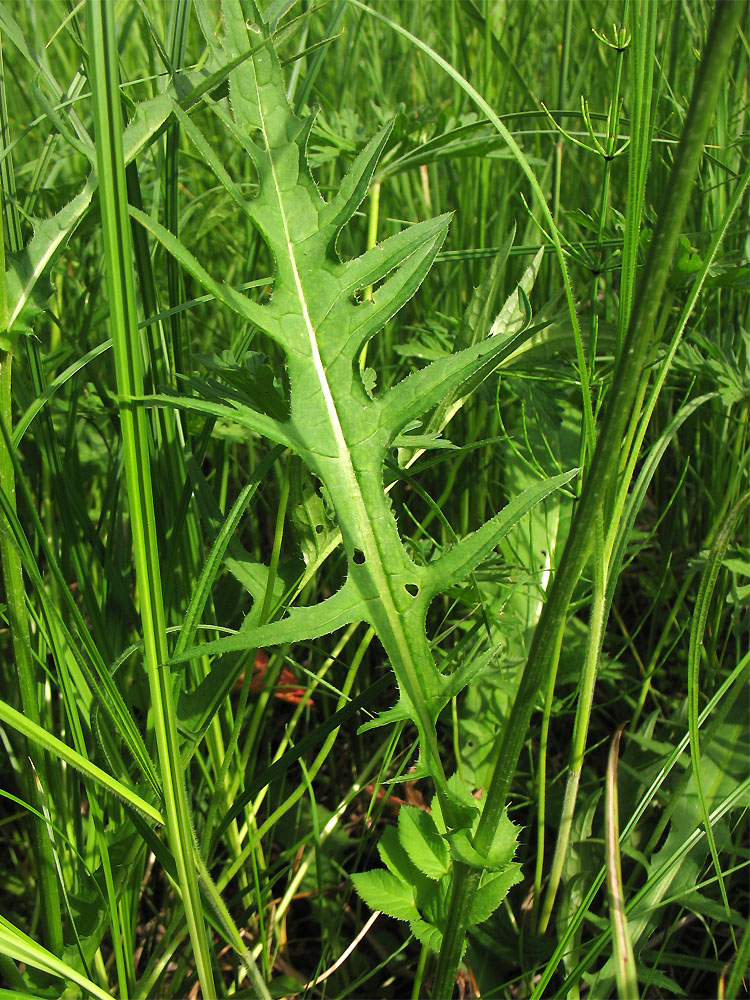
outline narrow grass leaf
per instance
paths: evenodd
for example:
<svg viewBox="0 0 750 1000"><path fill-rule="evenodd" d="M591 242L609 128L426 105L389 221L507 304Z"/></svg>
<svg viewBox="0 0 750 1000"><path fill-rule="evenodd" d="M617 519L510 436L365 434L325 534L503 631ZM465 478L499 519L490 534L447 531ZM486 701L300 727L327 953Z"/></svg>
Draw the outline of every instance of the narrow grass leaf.
<svg viewBox="0 0 750 1000"><path fill-rule="evenodd" d="M66 762L138 810L151 820L162 825L164 821L160 812L134 792L50 733L32 722L5 702L0 700L0 719L30 740Z"/></svg>
<svg viewBox="0 0 750 1000"><path fill-rule="evenodd" d="M102 990L99 986L83 975L76 969L51 953L10 923L5 917L0 916L0 952L12 959L66 981L76 983L86 994L99 1000L109 1000L111 993Z"/></svg>
<svg viewBox="0 0 750 1000"><path fill-rule="evenodd" d="M165 666L168 656L150 464L149 434L144 409L127 402L120 410L125 472L130 508L135 567L144 639L144 648L163 789L168 843L175 859L180 893L190 934L198 976L204 995L211 996L215 993L213 968L202 910L194 854L196 848L177 732L172 678ZM143 395L143 376L137 314L121 120L118 49L113 7L89 1L86 9L97 154L108 292L118 391L125 398Z"/></svg>

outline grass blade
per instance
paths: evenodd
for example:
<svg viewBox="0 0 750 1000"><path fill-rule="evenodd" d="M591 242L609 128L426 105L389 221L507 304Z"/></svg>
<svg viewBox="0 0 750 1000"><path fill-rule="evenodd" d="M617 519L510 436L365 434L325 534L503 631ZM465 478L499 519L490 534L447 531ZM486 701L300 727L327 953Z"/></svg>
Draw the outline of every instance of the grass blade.
<svg viewBox="0 0 750 1000"><path fill-rule="evenodd" d="M167 839L175 861L179 887L192 943L198 976L205 997L215 996L213 971L194 858L195 843L181 759L171 676L166 664L169 657L163 606L150 465L149 434L144 409L128 401L121 407L121 423L145 653L165 805ZM86 9L96 133L97 160L105 247L108 295L119 394L126 399L143 395L143 378L133 278L133 261L127 202L118 75L118 53L113 6L90 0Z"/></svg>
<svg viewBox="0 0 750 1000"><path fill-rule="evenodd" d="M130 804L154 822L163 825L164 819L159 811L137 794L70 747L3 701L0 701L0 719L27 738L60 759L65 761L112 793Z"/></svg>

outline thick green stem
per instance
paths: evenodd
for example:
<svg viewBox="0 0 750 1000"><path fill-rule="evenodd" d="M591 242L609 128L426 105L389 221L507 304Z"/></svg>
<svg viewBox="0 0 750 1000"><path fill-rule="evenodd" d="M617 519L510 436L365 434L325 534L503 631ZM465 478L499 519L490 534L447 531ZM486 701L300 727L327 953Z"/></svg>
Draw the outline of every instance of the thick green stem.
<svg viewBox="0 0 750 1000"><path fill-rule="evenodd" d="M617 455L633 404L678 239L739 20L746 4L723 2L716 5L704 56L696 80L669 184L665 205L654 233L617 367L590 470L574 517L563 555L538 625L500 751L474 842L477 852L487 855L506 804L508 793L534 709L577 582L587 560L596 529L597 519L619 465L612 457ZM451 996L458 960L467 924L454 914L468 915L469 909L463 895L473 896L477 879L472 877L473 887L461 870L457 870L451 895L448 922L434 987L436 997Z"/></svg>

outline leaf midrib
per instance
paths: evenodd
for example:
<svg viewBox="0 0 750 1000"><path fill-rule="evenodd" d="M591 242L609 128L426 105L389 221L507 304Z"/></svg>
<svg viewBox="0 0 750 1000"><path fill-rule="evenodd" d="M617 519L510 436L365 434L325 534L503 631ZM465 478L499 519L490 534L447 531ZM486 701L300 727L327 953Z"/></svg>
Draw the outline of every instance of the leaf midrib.
<svg viewBox="0 0 750 1000"><path fill-rule="evenodd" d="M388 576L384 571L383 557L369 518L349 449L320 353L297 263L281 189L278 180L272 146L269 140L263 102L257 78L257 70L253 59L253 77L259 113L260 126L264 139L272 178L297 294L309 341L315 371L325 402L326 410L338 451L337 458L350 491L349 495L356 512L356 519L362 533L363 548L378 556L375 567L380 584L381 601L399 649L399 657L409 683L416 694L422 688L406 635L403 619L395 605ZM424 708L419 699L412 698L415 709L423 725L427 724Z"/></svg>

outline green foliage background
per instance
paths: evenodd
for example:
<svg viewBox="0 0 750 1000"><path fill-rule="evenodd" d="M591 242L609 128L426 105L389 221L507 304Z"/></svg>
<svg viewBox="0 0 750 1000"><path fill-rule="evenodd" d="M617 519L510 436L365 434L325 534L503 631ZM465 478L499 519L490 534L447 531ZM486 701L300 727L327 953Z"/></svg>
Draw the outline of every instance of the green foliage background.
<svg viewBox="0 0 750 1000"><path fill-rule="evenodd" d="M4 877L0 901L0 977L12 995L65 996L312 995L347 997L428 996L449 915L453 866L479 864L466 833L518 711L517 690L599 436L652 235L674 194L668 185L712 11L711 4L438 0L264 4L264 11L210 3L132 4L74 7L52 2L0 5L4 299L0 405L5 441L0 459L4 607L2 708ZM509 776L511 828L499 872L485 875L473 906L463 962L484 996L641 995L740 996L747 959L747 801L750 536L748 532L748 5L738 2L739 20L703 155L621 447L563 627L557 667L546 669L518 765ZM246 26L261 15L272 38L249 55ZM252 673L258 645L270 658L261 683ZM619 726L625 729L618 762L606 753ZM344 437L329 439L331 404Z"/></svg>

